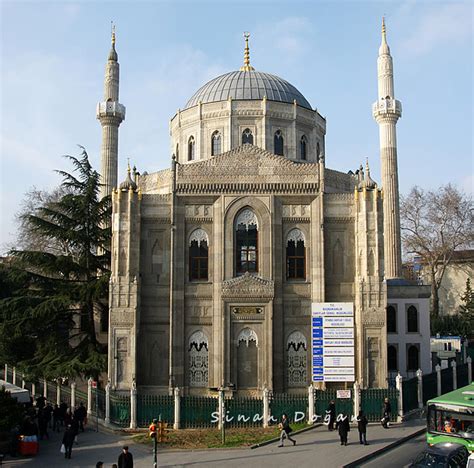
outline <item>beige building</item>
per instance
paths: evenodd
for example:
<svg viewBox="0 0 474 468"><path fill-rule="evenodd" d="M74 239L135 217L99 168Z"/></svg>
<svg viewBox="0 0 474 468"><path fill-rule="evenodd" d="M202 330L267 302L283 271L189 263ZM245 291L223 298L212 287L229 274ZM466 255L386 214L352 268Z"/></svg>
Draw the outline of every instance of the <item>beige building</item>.
<svg viewBox="0 0 474 468"><path fill-rule="evenodd" d="M379 93L372 110L380 129L383 192L371 178L368 164L356 174L339 172L326 167L325 148L326 121L296 88L282 78L255 70L251 65L247 35L243 67L207 82L171 120L170 135L172 157L171 168L151 174L128 170L127 179L117 188L112 190L118 145L118 127L125 115L125 109L118 101L118 62L114 41L107 65L104 103L98 105L98 117L103 127L103 170L107 193L112 193L113 209L112 272L110 290L109 345L109 378L114 389L127 390L136 385L146 392L167 392L176 386L191 394L206 394L210 388L232 385L239 394L258 395L265 387L278 392L304 392L311 383L311 304L323 302L353 302L355 314L355 377L363 387L384 387L387 383L387 332L386 327L387 279L401 277L397 163L395 125L401 114L401 103L394 98L392 60L383 29L378 61Z"/></svg>

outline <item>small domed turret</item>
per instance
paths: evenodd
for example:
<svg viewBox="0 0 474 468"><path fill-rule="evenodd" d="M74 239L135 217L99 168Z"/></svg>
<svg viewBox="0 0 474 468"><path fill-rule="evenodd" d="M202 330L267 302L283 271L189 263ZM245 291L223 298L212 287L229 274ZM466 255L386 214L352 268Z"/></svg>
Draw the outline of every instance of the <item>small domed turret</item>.
<svg viewBox="0 0 474 468"><path fill-rule="evenodd" d="M137 184L133 180L131 176L131 171L129 163L127 166L127 176L125 180L120 185L120 190L123 191L130 191L128 190L136 191L137 189Z"/></svg>
<svg viewBox="0 0 474 468"><path fill-rule="evenodd" d="M364 173L362 165L360 166L359 173L359 179L358 188L361 189L373 190L377 188L377 183L371 178L369 164L367 158L366 163L366 168L365 173Z"/></svg>

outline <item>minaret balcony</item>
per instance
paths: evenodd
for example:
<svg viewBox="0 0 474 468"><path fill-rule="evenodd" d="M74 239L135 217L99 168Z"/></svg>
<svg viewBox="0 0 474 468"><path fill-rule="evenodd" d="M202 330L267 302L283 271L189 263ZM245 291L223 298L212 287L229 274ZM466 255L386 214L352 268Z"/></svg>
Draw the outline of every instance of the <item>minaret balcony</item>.
<svg viewBox="0 0 474 468"><path fill-rule="evenodd" d="M97 105L97 118L99 119L102 117L115 117L121 120L125 120L125 113L126 111L125 106L116 101L107 101L105 102L99 102Z"/></svg>
<svg viewBox="0 0 474 468"><path fill-rule="evenodd" d="M373 104L372 108L374 117L380 116L388 114L395 114L400 118L402 111L402 106L400 101L393 99L388 98L386 99L380 99Z"/></svg>

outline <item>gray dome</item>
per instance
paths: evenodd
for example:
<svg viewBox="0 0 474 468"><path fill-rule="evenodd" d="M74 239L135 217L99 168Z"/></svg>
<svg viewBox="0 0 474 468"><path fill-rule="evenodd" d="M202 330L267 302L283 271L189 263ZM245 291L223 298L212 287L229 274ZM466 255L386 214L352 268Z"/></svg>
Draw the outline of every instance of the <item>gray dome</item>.
<svg viewBox="0 0 474 468"><path fill-rule="evenodd" d="M312 109L310 104L302 94L292 85L285 80L274 75L251 70L253 71L238 71L230 72L213 79L200 88L191 98L186 105L185 109L195 106L200 102L205 103L221 101L226 100L230 97L236 100L262 100L265 95L268 100L281 102L292 103L296 100L297 104L308 109Z"/></svg>

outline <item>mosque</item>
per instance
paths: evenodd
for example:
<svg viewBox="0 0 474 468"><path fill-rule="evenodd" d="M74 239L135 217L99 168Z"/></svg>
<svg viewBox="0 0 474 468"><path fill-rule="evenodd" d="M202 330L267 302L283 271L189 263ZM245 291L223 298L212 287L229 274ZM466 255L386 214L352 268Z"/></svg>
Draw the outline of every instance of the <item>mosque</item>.
<svg viewBox="0 0 474 468"><path fill-rule="evenodd" d="M167 393L177 386L189 395L206 395L214 388L225 387L240 395L259 396L265 387L275 392L305 393L309 385L348 386L356 379L362 387L386 387L393 371L408 375L419 368L430 371L428 290L402 281L396 126L401 114L401 102L395 99L393 66L384 23L378 57L378 96L371 110L380 130L381 186L372 179L368 164L355 173L330 170L325 149L326 119L314 109L301 92L283 78L256 70L250 62L249 37L246 33L243 66L205 83L170 120L171 168L153 173L130 170L122 183L117 185L118 129L125 116L125 108L119 101L119 66L114 33L106 67L104 100L97 105L97 117L102 127L101 170L103 195L112 195L113 210L112 227L113 234L108 327L108 375L113 389L126 391L135 386L147 393ZM312 316L314 304L350 304L353 311L352 372L345 381L314 383Z"/></svg>

